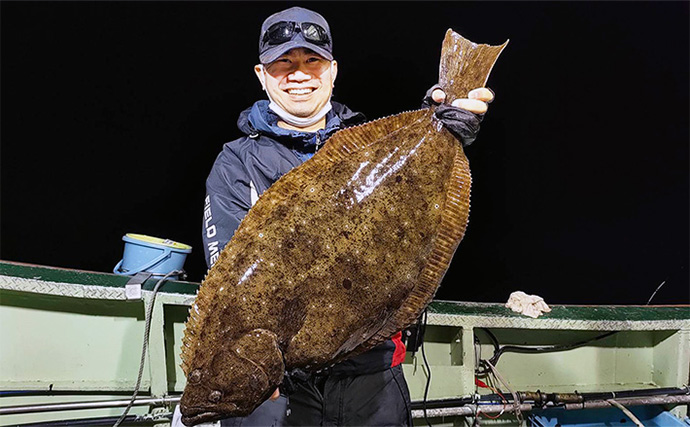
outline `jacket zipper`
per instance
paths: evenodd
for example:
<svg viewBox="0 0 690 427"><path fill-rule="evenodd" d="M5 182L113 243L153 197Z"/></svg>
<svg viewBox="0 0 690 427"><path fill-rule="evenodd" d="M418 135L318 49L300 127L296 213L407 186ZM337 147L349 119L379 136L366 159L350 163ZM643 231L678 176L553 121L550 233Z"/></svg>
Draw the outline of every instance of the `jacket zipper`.
<svg viewBox="0 0 690 427"><path fill-rule="evenodd" d="M321 143L320 136L318 132L316 134L316 141L315 152L318 151L319 147Z"/></svg>

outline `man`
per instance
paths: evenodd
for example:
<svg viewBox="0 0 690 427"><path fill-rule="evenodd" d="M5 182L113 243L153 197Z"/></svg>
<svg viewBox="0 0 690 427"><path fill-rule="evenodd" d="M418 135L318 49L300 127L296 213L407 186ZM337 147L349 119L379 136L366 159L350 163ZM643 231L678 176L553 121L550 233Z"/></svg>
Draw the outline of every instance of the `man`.
<svg viewBox="0 0 690 427"><path fill-rule="evenodd" d="M226 144L215 162L207 181L203 231L206 259L210 268L250 208L262 193L284 174L310 158L336 130L365 122L364 116L330 99L339 67L332 54L332 40L328 23L321 15L303 8L293 7L270 16L263 22L259 43L260 63L254 67L254 71L268 97L241 113L237 126L246 136ZM223 425L411 425L409 392L400 366L405 356L405 349L399 332L390 340L367 352L314 375L290 378L289 385L293 392L288 398L280 397L278 392L247 418L223 420ZM481 114L485 112L494 95L488 89L476 89L470 93L470 99L457 100L453 106L441 105L437 110L437 117L467 145L476 137ZM443 92L434 86L424 101L439 103L445 98Z"/></svg>

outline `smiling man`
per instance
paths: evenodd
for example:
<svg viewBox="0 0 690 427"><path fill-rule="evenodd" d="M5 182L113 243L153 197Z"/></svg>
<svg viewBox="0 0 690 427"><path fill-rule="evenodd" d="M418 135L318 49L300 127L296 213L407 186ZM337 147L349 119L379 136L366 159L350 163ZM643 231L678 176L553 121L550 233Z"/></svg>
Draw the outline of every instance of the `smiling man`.
<svg viewBox="0 0 690 427"><path fill-rule="evenodd" d="M227 244L243 218L260 195L284 174L307 160L339 129L365 122L364 116L330 99L339 67L332 54L332 40L328 24L322 16L310 10L294 7L269 16L262 25L259 43L259 63L253 68L269 100L259 100L239 115L238 126L245 136L224 145L208 177L203 226L206 259L209 267L215 262L221 249ZM399 332L389 340L367 352L313 375L291 373L281 392L290 392L288 400L277 392L248 417L223 420L220 425L301 425L305 426L332 425L412 425L409 394L401 366L406 351ZM472 91L467 99L454 101L453 106L439 105L435 115L467 146L476 136L481 118L493 96L489 90L481 88ZM440 89L432 86L425 99L426 105L443 102L444 94Z"/></svg>
<svg viewBox="0 0 690 427"><path fill-rule="evenodd" d="M266 65L261 64L255 65L255 72L268 96L271 101L268 107L280 117L278 126L303 132L312 132L325 128L326 116L332 109L331 94L337 72L337 62L328 60L310 49L302 48L293 48Z"/></svg>

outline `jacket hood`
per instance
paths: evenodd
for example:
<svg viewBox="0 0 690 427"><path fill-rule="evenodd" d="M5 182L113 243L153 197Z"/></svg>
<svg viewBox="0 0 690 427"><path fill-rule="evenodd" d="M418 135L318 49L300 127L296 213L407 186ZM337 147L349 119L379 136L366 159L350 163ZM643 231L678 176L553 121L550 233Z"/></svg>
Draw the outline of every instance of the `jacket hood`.
<svg viewBox="0 0 690 427"><path fill-rule="evenodd" d="M326 116L326 128L315 132L304 132L280 128L277 124L279 118L273 111L268 108L269 100L259 100L240 114L237 123L239 129L248 136L265 135L293 148L312 151L318 142L323 142L335 132L345 127L364 122L366 119L362 113L354 112L344 105L336 102L331 101L332 109Z"/></svg>

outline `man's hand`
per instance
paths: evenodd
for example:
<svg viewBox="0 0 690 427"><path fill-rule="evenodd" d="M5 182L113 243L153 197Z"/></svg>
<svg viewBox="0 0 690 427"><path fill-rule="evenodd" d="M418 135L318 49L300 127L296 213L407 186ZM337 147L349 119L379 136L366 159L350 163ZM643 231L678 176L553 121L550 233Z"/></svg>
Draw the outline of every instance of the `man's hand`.
<svg viewBox="0 0 690 427"><path fill-rule="evenodd" d="M280 390L278 387L273 393L269 399L272 401L273 401L277 400L280 396Z"/></svg>
<svg viewBox="0 0 690 427"><path fill-rule="evenodd" d="M462 142L463 146L469 145L476 139L484 113L488 110L488 104L493 100L494 96L493 92L486 88L477 88L470 91L467 98L455 99L450 105L442 103L446 97L444 92L439 85L435 85L428 90L421 107L426 108L436 105L435 115L444 125L448 129Z"/></svg>
<svg viewBox="0 0 690 427"><path fill-rule="evenodd" d="M468 98L462 98L454 100L450 105L461 108L476 114L484 114L488 109L488 103L494 100L494 95L492 91L486 88L476 88L469 92ZM436 103L440 104L444 102L446 96L442 89L438 88L431 93L432 100Z"/></svg>

